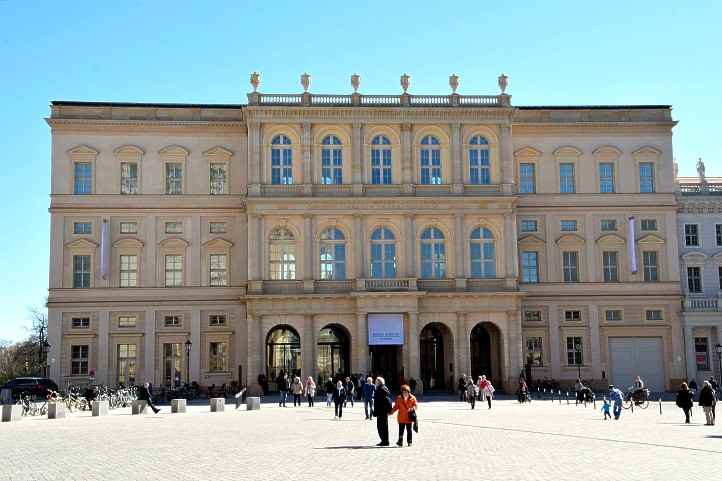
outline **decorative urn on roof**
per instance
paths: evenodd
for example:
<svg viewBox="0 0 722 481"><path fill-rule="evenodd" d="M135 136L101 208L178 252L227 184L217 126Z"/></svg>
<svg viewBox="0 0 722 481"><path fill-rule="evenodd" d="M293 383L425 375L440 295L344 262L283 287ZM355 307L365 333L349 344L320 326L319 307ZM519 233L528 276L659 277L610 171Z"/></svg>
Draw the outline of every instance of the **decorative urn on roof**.
<svg viewBox="0 0 722 481"><path fill-rule="evenodd" d="M403 90L403 93L406 94L410 84L410 78L411 78L408 74L404 73L400 78L400 84Z"/></svg>
<svg viewBox="0 0 722 481"><path fill-rule="evenodd" d="M310 87L311 81L311 75L305 72L301 75L300 80L301 78L301 84L304 90L304 93L307 93Z"/></svg>
<svg viewBox="0 0 722 481"><path fill-rule="evenodd" d="M449 86L450 86L452 90L452 94L456 94L459 84L459 76L455 74L453 74L449 76Z"/></svg>
<svg viewBox="0 0 722 481"><path fill-rule="evenodd" d="M505 94L506 89L508 85L508 78L503 72L498 78L498 85L501 91L501 94Z"/></svg>
<svg viewBox="0 0 722 481"><path fill-rule="evenodd" d="M259 73L254 71L250 75L250 82L253 88L253 93L257 92L259 85L260 87L261 80L260 75Z"/></svg>
<svg viewBox="0 0 722 481"><path fill-rule="evenodd" d="M355 74L351 75L351 83L353 90L354 88L354 93L357 93L360 86L360 77L358 74Z"/></svg>

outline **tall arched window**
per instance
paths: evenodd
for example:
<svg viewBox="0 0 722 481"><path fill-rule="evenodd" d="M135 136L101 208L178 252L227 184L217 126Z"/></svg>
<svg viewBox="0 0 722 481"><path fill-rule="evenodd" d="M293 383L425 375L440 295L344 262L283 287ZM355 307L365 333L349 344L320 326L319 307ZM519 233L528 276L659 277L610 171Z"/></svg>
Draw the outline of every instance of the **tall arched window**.
<svg viewBox="0 0 722 481"><path fill-rule="evenodd" d="M496 277L496 269L495 244L493 234L488 228L478 228L471 232L470 245L471 278L492 278Z"/></svg>
<svg viewBox="0 0 722 481"><path fill-rule="evenodd" d="M286 136L281 134L276 136L272 139L271 156L271 183L276 185L285 184L293 184L293 157L291 145L291 140Z"/></svg>
<svg viewBox="0 0 722 481"><path fill-rule="evenodd" d="M272 280L294 280L296 277L296 247L295 238L292 232L284 227L274 229L270 236L269 257L270 276Z"/></svg>
<svg viewBox="0 0 722 481"><path fill-rule="evenodd" d="M439 142L437 138L428 134L421 140L420 173L420 184L442 184L441 167L441 152Z"/></svg>
<svg viewBox="0 0 722 481"><path fill-rule="evenodd" d="M276 380L282 373L287 374L291 377L300 373L301 363L301 356L300 337L295 329L287 325L279 325L270 331L266 339L266 374L269 382L277 389Z"/></svg>
<svg viewBox="0 0 722 481"><path fill-rule="evenodd" d="M438 279L446 277L446 266L445 243L444 236L441 230L434 227L425 229L422 233L420 241L421 273L421 278L434 278Z"/></svg>
<svg viewBox="0 0 722 481"><path fill-rule="evenodd" d="M487 139L478 135L472 137L469 142L468 158L469 166L469 184L491 184L489 146Z"/></svg>
<svg viewBox="0 0 722 481"><path fill-rule="evenodd" d="M373 138L371 148L371 183L378 185L382 184L387 185L392 183L392 153L391 144L388 138L383 135L378 135Z"/></svg>
<svg viewBox="0 0 722 481"><path fill-rule="evenodd" d="M342 168L343 164L342 151L342 144L339 138L334 135L327 135L322 141L321 159L322 163L321 184L342 184Z"/></svg>
<svg viewBox="0 0 722 481"><path fill-rule="evenodd" d="M386 227L376 229L372 234L371 239L371 274L372 278L396 278L397 268L396 245L394 233Z"/></svg>
<svg viewBox="0 0 722 481"><path fill-rule="evenodd" d="M320 240L320 278L323 280L342 280L346 279L345 240L343 233L339 229L331 227L325 230L321 233Z"/></svg>

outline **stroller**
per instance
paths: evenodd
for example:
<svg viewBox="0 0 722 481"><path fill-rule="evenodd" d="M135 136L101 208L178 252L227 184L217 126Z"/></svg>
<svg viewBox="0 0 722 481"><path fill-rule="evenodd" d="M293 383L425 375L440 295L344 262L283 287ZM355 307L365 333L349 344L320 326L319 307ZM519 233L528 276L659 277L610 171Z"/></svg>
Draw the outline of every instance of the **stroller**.
<svg viewBox="0 0 722 481"><path fill-rule="evenodd" d="M518 394L518 401L519 403L523 403L528 402L526 403L531 403L531 398L528 389L520 389L517 394Z"/></svg>
<svg viewBox="0 0 722 481"><path fill-rule="evenodd" d="M585 386L577 394L577 400L576 398L577 403L581 403L585 405L594 402L594 396L591 389Z"/></svg>

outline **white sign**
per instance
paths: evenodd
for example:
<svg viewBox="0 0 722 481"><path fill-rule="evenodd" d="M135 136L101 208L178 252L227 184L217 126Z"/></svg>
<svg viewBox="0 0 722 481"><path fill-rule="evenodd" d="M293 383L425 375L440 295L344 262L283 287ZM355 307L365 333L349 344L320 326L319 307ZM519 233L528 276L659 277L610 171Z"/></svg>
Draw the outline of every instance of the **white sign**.
<svg viewBox="0 0 722 481"><path fill-rule="evenodd" d="M368 341L369 345L404 345L403 314L368 314Z"/></svg>

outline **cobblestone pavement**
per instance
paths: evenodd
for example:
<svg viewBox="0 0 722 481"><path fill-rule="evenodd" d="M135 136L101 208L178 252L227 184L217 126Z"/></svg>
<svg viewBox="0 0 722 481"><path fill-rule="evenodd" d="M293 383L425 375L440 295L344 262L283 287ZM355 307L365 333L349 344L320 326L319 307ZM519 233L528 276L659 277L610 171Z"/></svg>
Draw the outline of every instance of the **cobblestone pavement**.
<svg viewBox="0 0 722 481"><path fill-rule="evenodd" d="M65 419L24 418L21 422L0 424L0 480L259 480L356 479L358 470L363 470L362 479L459 480L463 479L504 480L636 480L707 479L722 466L722 426L703 427L704 415L696 406L692 425L684 425L681 411L671 403L664 403L662 416L656 403L646 410L624 411L620 421L604 421L599 410L541 400L523 406L513 401L495 401L492 411L479 403L473 412L464 402L422 402L419 409L420 429L412 447L376 448L375 422L364 421L362 403L346 409L342 422L333 420L333 409L320 402L316 407L283 408L265 403L260 411L235 410L228 403L224 413L210 413L206 406L190 406L186 414L171 414L168 405L157 415L131 416L130 409L114 410L108 417L92 418L88 412L71 414ZM398 425L390 419L392 444Z"/></svg>

